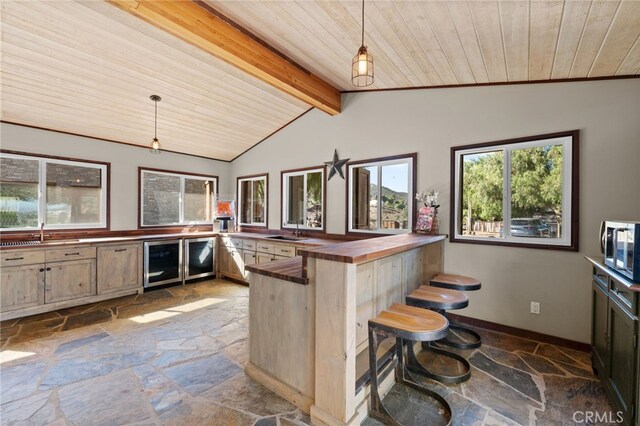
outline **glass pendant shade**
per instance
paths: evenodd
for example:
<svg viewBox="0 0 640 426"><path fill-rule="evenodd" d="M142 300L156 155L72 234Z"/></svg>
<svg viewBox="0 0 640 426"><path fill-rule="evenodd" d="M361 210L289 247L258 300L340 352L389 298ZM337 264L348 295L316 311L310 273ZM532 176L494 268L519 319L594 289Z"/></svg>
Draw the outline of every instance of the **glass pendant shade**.
<svg viewBox="0 0 640 426"><path fill-rule="evenodd" d="M373 57L367 53L367 49L364 45L359 48L358 52L354 57L352 61L352 84L357 87L365 87L374 83L374 70Z"/></svg>
<svg viewBox="0 0 640 426"><path fill-rule="evenodd" d="M160 150L160 144L157 138L154 138L154 139L151 145L151 149L150 152L154 154L159 154L163 151Z"/></svg>
<svg viewBox="0 0 640 426"><path fill-rule="evenodd" d="M160 150L160 145L159 141L157 137L157 104L161 99L161 97L157 95L151 95L150 98L154 103L155 107L154 120L154 137L151 146L150 152L153 154L159 154L163 151Z"/></svg>

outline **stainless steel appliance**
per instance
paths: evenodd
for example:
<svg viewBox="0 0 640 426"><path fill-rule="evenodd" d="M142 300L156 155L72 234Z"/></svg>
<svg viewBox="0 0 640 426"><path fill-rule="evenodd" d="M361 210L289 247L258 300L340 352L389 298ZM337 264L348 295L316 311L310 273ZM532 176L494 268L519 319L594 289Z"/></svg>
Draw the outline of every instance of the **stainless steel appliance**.
<svg viewBox="0 0 640 426"><path fill-rule="evenodd" d="M602 243L604 256L606 265L630 280L640 282L640 222L628 222L606 221L602 229Z"/></svg>
<svg viewBox="0 0 640 426"><path fill-rule="evenodd" d="M216 237L206 237L204 238L188 238L184 239L184 248L185 280L187 280L215 275L215 259Z"/></svg>
<svg viewBox="0 0 640 426"><path fill-rule="evenodd" d="M183 246L181 238L180 239L166 240L144 242L144 287L148 288L161 285L183 281Z"/></svg>

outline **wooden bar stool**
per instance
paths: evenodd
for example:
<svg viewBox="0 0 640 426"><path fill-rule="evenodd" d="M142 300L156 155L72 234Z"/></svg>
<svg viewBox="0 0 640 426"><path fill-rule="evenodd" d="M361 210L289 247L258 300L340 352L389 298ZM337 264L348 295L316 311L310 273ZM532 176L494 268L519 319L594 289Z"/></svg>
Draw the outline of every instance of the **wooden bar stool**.
<svg viewBox="0 0 640 426"><path fill-rule="evenodd" d="M481 282L475 278L459 275L442 273L435 276L430 282L431 287L436 287L442 289L465 291L476 291L481 289ZM472 336L474 340L469 343L464 343L456 342L446 339L440 342L449 346L460 349L472 349L480 347L482 343L482 339L480 335L470 328L450 321L452 329L461 331Z"/></svg>
<svg viewBox="0 0 640 426"><path fill-rule="evenodd" d="M395 357L396 382L409 386L438 401L448 414L450 425L452 417L452 412L449 403L439 394L416 382L410 375L407 369L404 358L404 341L423 341L428 342L441 339L448 334L449 322L444 316L437 313L419 308L394 303L387 311L383 311L375 318L368 320L369 354L369 360L371 376L370 382L371 416L381 421L386 425L403 426L395 420L384 406L379 394L377 373L378 369L376 354L380 343L386 338L396 338Z"/></svg>
<svg viewBox="0 0 640 426"><path fill-rule="evenodd" d="M422 286L406 297L407 304L413 307L417 307L422 309L436 311L443 314L446 309L461 309L468 306L469 300L467 296L463 293L458 291L438 288L434 288L429 286ZM471 368L469 362L463 357L457 354L437 347L431 342L422 342L423 349L452 359L459 363L463 366L463 373L456 375L447 375L434 372L423 366L418 360L415 354L413 344L408 344L407 358L407 362L409 370L443 383L454 384L462 383L470 378L471 372ZM438 340L441 342L447 338Z"/></svg>

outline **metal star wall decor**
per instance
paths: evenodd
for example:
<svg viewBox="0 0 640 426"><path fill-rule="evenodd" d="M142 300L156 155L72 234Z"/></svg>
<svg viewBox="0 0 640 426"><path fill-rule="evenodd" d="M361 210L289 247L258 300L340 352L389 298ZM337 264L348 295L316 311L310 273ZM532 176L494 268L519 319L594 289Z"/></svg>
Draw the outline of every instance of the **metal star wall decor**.
<svg viewBox="0 0 640 426"><path fill-rule="evenodd" d="M349 160L349 158L340 160L337 153L337 149L335 149L334 152L333 160L328 162L323 163L330 168L328 178L329 181L337 172L340 176L340 177L344 179L344 175L342 169L342 168Z"/></svg>

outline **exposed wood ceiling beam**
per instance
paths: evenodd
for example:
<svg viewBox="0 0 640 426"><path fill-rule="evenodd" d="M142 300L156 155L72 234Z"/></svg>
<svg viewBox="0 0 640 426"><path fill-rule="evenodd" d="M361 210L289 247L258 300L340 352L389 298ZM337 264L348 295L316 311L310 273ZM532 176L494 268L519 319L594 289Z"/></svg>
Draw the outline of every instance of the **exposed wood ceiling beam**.
<svg viewBox="0 0 640 426"><path fill-rule="evenodd" d="M331 115L335 115L341 112L341 102L339 90L317 76L305 71L245 33L219 17L209 12L194 2L188 1L118 0L106 0L111 4L229 63L267 83Z"/></svg>

